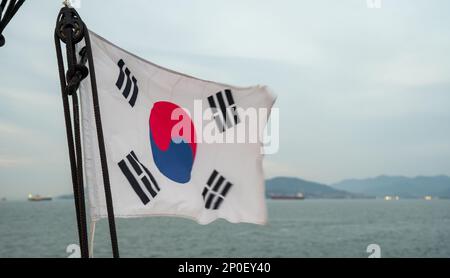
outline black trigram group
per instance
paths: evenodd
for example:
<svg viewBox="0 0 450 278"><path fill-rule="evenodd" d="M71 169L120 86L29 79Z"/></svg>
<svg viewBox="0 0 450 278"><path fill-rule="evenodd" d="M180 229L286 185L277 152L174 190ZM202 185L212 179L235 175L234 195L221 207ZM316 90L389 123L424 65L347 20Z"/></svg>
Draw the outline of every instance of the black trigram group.
<svg viewBox="0 0 450 278"><path fill-rule="evenodd" d="M122 94L128 101L133 108L135 104L138 96L138 91L139 91L137 83L137 79L132 75L129 69L125 64L125 62L121 59L120 59L117 64L119 68L119 74L118 78L116 82L116 86L119 90L123 89ZM126 78L126 83L125 81ZM131 97L130 95L131 92Z"/></svg>
<svg viewBox="0 0 450 278"><path fill-rule="evenodd" d="M212 110L214 119L220 132L224 132L226 129L230 128L235 125L237 125L240 121L235 102L231 90L226 89L208 97L208 101L209 105Z"/></svg>
<svg viewBox="0 0 450 278"><path fill-rule="evenodd" d="M150 202L150 199L154 199L157 195L160 189L156 181L153 176L150 172L138 159L134 151L131 151L126 157L117 164L133 189L144 205ZM131 167L130 169L129 164Z"/></svg>
<svg viewBox="0 0 450 278"><path fill-rule="evenodd" d="M215 170L214 170L208 179L207 184L203 190L202 194L206 209L210 209L215 210L219 209L229 191L233 185L233 184L229 182L221 175Z"/></svg>

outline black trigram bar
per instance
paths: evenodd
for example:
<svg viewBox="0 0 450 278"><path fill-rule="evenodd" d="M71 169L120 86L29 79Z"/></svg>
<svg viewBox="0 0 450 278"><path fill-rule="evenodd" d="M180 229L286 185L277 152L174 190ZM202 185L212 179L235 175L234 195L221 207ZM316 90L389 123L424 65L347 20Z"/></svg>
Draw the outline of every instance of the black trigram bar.
<svg viewBox="0 0 450 278"><path fill-rule="evenodd" d="M138 88L137 83L137 79L133 76L131 74L130 70L125 65L124 60L120 59L117 64L119 68L119 74L118 78L116 82L116 87L121 91L124 84L125 82L125 89L124 87L122 94L128 101L133 108L137 99L139 89ZM133 91L130 98L129 98L132 87L133 87ZM126 78L126 83L125 81Z"/></svg>
<svg viewBox="0 0 450 278"><path fill-rule="evenodd" d="M153 176L150 172L138 159L133 150L126 157L117 164L129 183L144 205L150 202L150 198L154 199L160 190L159 186ZM129 164L131 167L130 169Z"/></svg>
<svg viewBox="0 0 450 278"><path fill-rule="evenodd" d="M230 89L226 89L215 94L208 97L208 101L209 105L213 112L214 119L220 132L224 132L227 129L233 126L238 124L240 121L239 116L237 112L237 107L234 101L233 95Z"/></svg>
<svg viewBox="0 0 450 278"><path fill-rule="evenodd" d="M219 209L221 205L233 184L227 181L223 176L219 175L218 171L214 170L210 176L205 187L204 188L202 194L206 209L211 209L215 210Z"/></svg>

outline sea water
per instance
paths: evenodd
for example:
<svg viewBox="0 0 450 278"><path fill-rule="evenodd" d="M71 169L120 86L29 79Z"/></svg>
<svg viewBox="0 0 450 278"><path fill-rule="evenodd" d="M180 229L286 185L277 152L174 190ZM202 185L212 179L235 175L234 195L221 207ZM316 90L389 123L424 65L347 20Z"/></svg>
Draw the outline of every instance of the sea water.
<svg viewBox="0 0 450 278"><path fill-rule="evenodd" d="M269 223L265 226L246 224L230 224L222 219L204 227L190 220L178 218L156 217L116 220L121 257L329 257L368 257L367 247L371 244L379 245L380 257L450 257L450 200L404 200L394 201L372 200L268 200ZM67 246L77 242L76 223L73 200L55 200L50 202L0 201L0 257L68 257ZM107 220L101 220L96 227L94 253L95 257L110 257L111 253Z"/></svg>

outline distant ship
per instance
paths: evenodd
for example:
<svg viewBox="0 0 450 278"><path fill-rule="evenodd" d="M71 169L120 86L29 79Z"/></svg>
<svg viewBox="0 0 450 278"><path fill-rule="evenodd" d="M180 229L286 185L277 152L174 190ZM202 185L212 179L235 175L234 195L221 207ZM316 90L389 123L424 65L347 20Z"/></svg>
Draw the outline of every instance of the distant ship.
<svg viewBox="0 0 450 278"><path fill-rule="evenodd" d="M400 197L398 196L388 196L390 195L384 197L385 202L386 201L390 201L394 200L396 201L400 200Z"/></svg>
<svg viewBox="0 0 450 278"><path fill-rule="evenodd" d="M304 195L302 193L298 193L294 195L288 195L274 194L270 195L270 199L279 200L302 200L304 199Z"/></svg>
<svg viewBox="0 0 450 278"><path fill-rule="evenodd" d="M52 199L52 197L51 197L36 195L29 194L28 197L28 201L51 201Z"/></svg>

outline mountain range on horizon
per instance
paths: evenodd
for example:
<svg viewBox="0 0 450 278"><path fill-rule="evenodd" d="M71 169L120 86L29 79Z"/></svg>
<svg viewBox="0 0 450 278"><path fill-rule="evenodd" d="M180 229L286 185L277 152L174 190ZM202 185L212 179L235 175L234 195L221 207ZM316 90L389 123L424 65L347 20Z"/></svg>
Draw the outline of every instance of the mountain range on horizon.
<svg viewBox="0 0 450 278"><path fill-rule="evenodd" d="M271 179L266 180L266 197L274 196L275 195L290 196L295 195L299 193L303 194L305 198L326 198L332 199L355 198L360 198L364 197L363 194L355 194L338 189L333 188L327 185L315 182L309 181L294 177L276 177Z"/></svg>
<svg viewBox="0 0 450 278"><path fill-rule="evenodd" d="M347 199L370 198L382 198L386 196L398 196L401 198L422 198L425 196L431 196L441 198L450 198L450 177L445 175L433 176L419 176L415 177L393 176L381 175L376 177L359 179L348 179L332 184L327 184L305 180L300 178L281 176L272 178L266 180L266 196L269 197L273 195L286 195L291 196L301 192L307 199ZM73 194L59 196L58 199L69 199L73 198Z"/></svg>
<svg viewBox="0 0 450 278"><path fill-rule="evenodd" d="M414 177L394 176L381 175L373 178L357 179L349 179L330 185L332 187L341 190L349 191L349 192L381 197L388 195L406 198L421 198L424 196L430 196L448 198L450 197L450 177L445 175L431 176L418 176Z"/></svg>
<svg viewBox="0 0 450 278"><path fill-rule="evenodd" d="M402 198L422 198L425 196L430 196L442 198L450 198L450 177L444 175L434 176L419 176L415 177L393 176L382 175L373 178L357 179L349 179L329 185L305 180L293 177L277 177L266 180L266 195L293 195L299 193L305 194L305 198L372 198L388 196L398 196Z"/></svg>

